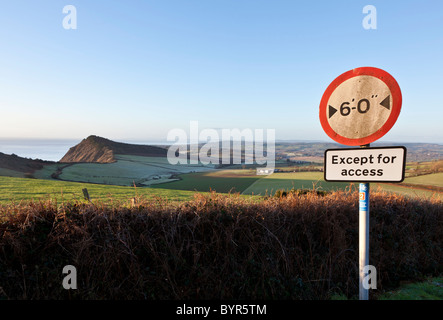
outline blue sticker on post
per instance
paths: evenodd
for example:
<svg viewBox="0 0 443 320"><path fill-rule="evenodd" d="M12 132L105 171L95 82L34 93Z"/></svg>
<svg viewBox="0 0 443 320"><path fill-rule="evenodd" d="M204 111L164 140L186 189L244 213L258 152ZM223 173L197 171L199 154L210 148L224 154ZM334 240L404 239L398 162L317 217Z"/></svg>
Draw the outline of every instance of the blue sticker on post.
<svg viewBox="0 0 443 320"><path fill-rule="evenodd" d="M368 211L369 201L369 185L366 183L360 183L359 188L359 209L363 211Z"/></svg>

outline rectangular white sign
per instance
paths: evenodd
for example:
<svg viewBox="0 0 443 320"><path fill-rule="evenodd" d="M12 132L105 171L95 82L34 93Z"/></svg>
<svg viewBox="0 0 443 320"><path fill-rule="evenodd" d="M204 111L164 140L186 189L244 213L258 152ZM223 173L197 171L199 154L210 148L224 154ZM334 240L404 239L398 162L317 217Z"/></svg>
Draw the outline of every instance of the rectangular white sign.
<svg viewBox="0 0 443 320"><path fill-rule="evenodd" d="M329 149L325 151L324 177L325 181L371 182L402 182L404 179L406 156L406 148L402 146L398 147L353 148L339 149Z"/></svg>

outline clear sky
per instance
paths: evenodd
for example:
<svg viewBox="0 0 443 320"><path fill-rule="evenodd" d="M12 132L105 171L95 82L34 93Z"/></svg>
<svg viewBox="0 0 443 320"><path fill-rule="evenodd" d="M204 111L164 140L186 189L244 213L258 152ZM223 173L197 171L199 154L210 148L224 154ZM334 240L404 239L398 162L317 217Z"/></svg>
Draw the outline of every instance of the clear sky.
<svg viewBox="0 0 443 320"><path fill-rule="evenodd" d="M188 130L190 121L197 120L201 128L275 129L276 139L321 140L333 142L323 131L318 117L319 103L325 89L339 74L357 67L370 66L384 69L397 79L403 94L403 107L396 124L380 141L443 143L443 1L377 1L213 0L152 0L140 1L58 0L32 1L13 0L0 2L0 137L81 138L94 134L117 140L165 140L169 130L176 128ZM377 8L377 30L367 30L362 27L363 7L369 4ZM77 30L63 29L63 7L69 4L77 8Z"/></svg>

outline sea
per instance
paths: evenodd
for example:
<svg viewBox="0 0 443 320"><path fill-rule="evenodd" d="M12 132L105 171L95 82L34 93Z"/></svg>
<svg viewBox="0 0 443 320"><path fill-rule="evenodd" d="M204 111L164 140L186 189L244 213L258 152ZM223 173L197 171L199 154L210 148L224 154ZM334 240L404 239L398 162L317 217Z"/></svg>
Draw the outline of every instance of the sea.
<svg viewBox="0 0 443 320"><path fill-rule="evenodd" d="M14 154L21 157L33 159L38 159L52 161L59 161L68 151L72 147L80 143L83 139L34 139L12 138L0 138L0 152L6 154ZM169 143L158 141L145 141L135 140L123 141L117 140L121 142L138 144L157 145L164 145Z"/></svg>
<svg viewBox="0 0 443 320"><path fill-rule="evenodd" d="M70 148L81 142L81 140L63 139L32 139L4 138L0 138L0 152L7 154L14 154L20 157L53 161L59 161L66 153Z"/></svg>

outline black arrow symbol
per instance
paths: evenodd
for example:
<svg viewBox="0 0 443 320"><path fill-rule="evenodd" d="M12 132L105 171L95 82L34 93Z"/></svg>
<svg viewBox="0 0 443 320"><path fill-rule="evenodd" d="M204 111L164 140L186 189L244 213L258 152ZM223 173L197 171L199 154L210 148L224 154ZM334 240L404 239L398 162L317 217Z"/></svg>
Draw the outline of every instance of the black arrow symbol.
<svg viewBox="0 0 443 320"><path fill-rule="evenodd" d="M390 110L390 95L389 95L379 104L381 105L387 109Z"/></svg>
<svg viewBox="0 0 443 320"><path fill-rule="evenodd" d="M331 118L337 111L337 109L336 109L330 105L329 106L329 118Z"/></svg>

